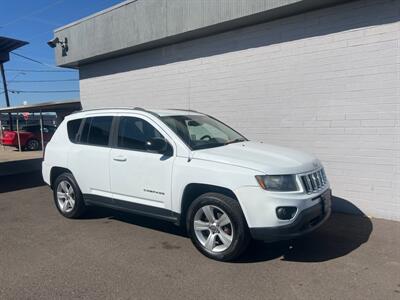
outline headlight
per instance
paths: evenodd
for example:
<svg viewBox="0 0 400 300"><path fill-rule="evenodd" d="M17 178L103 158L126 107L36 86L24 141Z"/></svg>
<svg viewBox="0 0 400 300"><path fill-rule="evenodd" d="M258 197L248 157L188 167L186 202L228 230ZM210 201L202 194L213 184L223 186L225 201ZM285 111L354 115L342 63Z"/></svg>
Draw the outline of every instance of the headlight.
<svg viewBox="0 0 400 300"><path fill-rule="evenodd" d="M262 188L269 191L277 191L284 192L297 191L298 187L296 181L296 177L293 175L257 175L259 176L255 176L257 181Z"/></svg>

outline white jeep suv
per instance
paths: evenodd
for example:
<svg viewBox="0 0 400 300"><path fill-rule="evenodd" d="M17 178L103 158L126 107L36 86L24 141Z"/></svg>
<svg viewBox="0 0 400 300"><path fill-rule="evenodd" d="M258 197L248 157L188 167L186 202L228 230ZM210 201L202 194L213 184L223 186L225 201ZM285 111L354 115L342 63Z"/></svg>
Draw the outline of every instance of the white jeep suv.
<svg viewBox="0 0 400 300"><path fill-rule="evenodd" d="M45 182L53 189L55 205L62 215L69 218L79 218L89 206L96 205L135 213L170 221L185 227L194 244L202 253L211 258L224 261L236 258L245 250L250 238L267 241L294 238L314 230L330 216L331 191L323 168L319 160L312 156L298 151L248 140L236 131L212 117L198 112L185 110L145 110L140 108L128 109L124 108L84 111L70 115L62 122L46 148L42 171Z"/></svg>

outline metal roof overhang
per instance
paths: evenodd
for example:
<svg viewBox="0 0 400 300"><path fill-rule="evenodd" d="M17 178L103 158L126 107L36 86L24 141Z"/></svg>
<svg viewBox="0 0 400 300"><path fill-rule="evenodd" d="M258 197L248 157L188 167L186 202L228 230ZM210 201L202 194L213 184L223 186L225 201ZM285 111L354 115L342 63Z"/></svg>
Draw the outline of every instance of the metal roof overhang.
<svg viewBox="0 0 400 300"><path fill-rule="evenodd" d="M0 36L0 64L9 60L9 53L14 50L28 44L28 42L23 41L5 37Z"/></svg>
<svg viewBox="0 0 400 300"><path fill-rule="evenodd" d="M95 14L54 30L54 36L63 41L67 38L68 44L68 52L63 51L62 47L55 47L56 62L58 66L73 68L78 68L82 65L133 53L186 41L231 30L238 28L271 21L317 9L356 0L237 0L233 1L209 0L205 1L159 0L128 0Z"/></svg>
<svg viewBox="0 0 400 300"><path fill-rule="evenodd" d="M82 109L80 100L70 100L72 101L52 102L45 102L36 104L28 105L16 106L12 107L0 108L0 113L6 113L37 112L69 112L78 111Z"/></svg>

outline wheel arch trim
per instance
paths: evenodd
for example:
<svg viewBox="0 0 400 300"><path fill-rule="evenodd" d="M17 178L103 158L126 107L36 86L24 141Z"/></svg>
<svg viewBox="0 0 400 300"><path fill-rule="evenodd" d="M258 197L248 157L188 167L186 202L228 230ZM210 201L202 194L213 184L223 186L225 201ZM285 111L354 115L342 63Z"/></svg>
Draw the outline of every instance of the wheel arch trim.
<svg viewBox="0 0 400 300"><path fill-rule="evenodd" d="M187 211L190 205L195 199L204 194L209 193L218 193L232 198L240 203L237 196L232 189L222 186L208 184L202 183L196 183L192 182L187 184L184 188L180 198L181 199L180 208L180 224L184 226L186 223L186 217Z"/></svg>
<svg viewBox="0 0 400 300"><path fill-rule="evenodd" d="M67 168L64 167L54 166L50 168L50 186L53 190L54 187L53 186L55 181L58 176L65 172L69 173L73 175L72 171Z"/></svg>

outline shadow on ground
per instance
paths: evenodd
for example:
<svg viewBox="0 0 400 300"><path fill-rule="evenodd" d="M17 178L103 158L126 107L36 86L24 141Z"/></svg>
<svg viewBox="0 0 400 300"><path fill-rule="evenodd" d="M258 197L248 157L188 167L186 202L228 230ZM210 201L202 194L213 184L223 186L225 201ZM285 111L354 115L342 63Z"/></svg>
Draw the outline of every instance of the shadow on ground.
<svg viewBox="0 0 400 300"><path fill-rule="evenodd" d="M238 262L246 263L262 261L280 258L285 261L304 262L322 262L344 256L355 250L363 244L367 242L372 231L373 227L370 219L364 216L356 216L339 213L335 213L331 217L320 229L308 235L296 240L284 241L270 244L258 242L253 242L250 246L247 252Z"/></svg>
<svg viewBox="0 0 400 300"><path fill-rule="evenodd" d="M367 242L373 229L373 225L369 218L363 215L361 211L354 207L352 211L359 211L359 215L352 215L340 213L334 213L326 223L316 231L299 239L272 243L265 243L256 241L252 241L247 251L236 263L252 263L270 260L280 258L285 261L304 262L322 262L344 256L355 250L363 244ZM109 210L98 208L93 208L86 216L87 219L107 218L167 233L187 237L184 230L168 222L150 218ZM343 199L336 198L334 201L346 201L348 205L355 206Z"/></svg>
<svg viewBox="0 0 400 300"><path fill-rule="evenodd" d="M343 256L355 250L368 240L373 228L372 222L355 206L347 200L335 197L333 201L333 207L340 211L350 211L356 215L337 213L333 214L329 220L320 228L316 231L300 239L273 243L252 242L246 252L236 263L251 263L270 260L280 258L285 261L308 262L323 262ZM100 208L91 208L84 218L89 219L111 219L175 235L187 236L184 230L168 222L141 216ZM0 193L8 192L36 187L44 185L40 171L22 174L0 177Z"/></svg>
<svg viewBox="0 0 400 300"><path fill-rule="evenodd" d="M41 171L34 171L36 172L31 172L19 174L14 175L0 176L0 193L10 192L25 189L41 186L46 185L43 181Z"/></svg>
<svg viewBox="0 0 400 300"><path fill-rule="evenodd" d="M333 210L337 212L333 214L324 225L314 232L295 240L284 241L273 243L252 242L247 252L238 262L248 263L273 259L281 257L282 260L300 262L322 262L344 256L353 251L368 241L373 229L373 225L371 221L363 212L350 202L344 199L334 196L332 204ZM343 211L351 212L351 214L343 213Z"/></svg>
<svg viewBox="0 0 400 300"><path fill-rule="evenodd" d="M177 226L170 222L157 219L134 214L127 213L120 211L98 207L90 207L90 210L84 215L83 219L107 219L119 221L130 224L154 230L160 231L166 233L185 237L187 236L185 232L181 227Z"/></svg>

